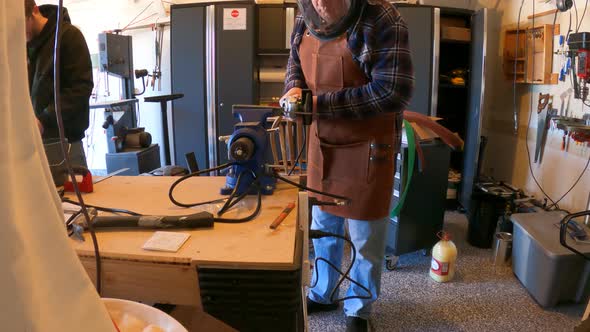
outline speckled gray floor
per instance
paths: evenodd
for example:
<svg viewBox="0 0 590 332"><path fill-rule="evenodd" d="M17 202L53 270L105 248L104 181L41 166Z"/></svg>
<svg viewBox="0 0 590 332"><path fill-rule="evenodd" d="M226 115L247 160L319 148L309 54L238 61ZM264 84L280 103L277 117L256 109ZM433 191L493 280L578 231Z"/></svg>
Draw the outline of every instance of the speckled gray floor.
<svg viewBox="0 0 590 332"><path fill-rule="evenodd" d="M586 305L563 305L551 310L543 310L529 295L509 269L496 269L491 261L492 250L474 248L467 244L466 239L467 222L464 215L449 211L446 215L445 229L453 234L459 253L457 274L453 282L442 284L437 283L428 276L430 258L418 253L403 255L395 271L384 271L382 278L382 292L380 298L373 308L373 314L371 318L372 331L571 331L579 323ZM309 317L310 332L345 331L345 320L342 310L335 312L314 314Z"/></svg>

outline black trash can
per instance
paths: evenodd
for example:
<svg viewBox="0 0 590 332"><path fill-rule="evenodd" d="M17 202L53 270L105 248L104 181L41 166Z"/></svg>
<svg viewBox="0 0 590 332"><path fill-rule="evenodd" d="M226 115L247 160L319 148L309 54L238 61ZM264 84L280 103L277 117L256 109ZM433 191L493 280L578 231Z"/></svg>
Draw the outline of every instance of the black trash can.
<svg viewBox="0 0 590 332"><path fill-rule="evenodd" d="M518 197L519 192L513 188L500 183L484 183L482 184L477 184L471 199L470 209L468 212L469 225L468 223L468 243L476 247L483 248L491 248L499 218L505 214L508 204L512 210L514 203L514 199Z"/></svg>

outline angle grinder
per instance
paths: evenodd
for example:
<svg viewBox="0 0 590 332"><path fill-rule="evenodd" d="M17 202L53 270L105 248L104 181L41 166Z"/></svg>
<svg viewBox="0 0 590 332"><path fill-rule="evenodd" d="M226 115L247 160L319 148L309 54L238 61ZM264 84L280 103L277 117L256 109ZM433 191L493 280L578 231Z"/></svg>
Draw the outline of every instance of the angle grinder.
<svg viewBox="0 0 590 332"><path fill-rule="evenodd" d="M295 120L298 116L302 118L305 125L310 125L312 120L313 102L313 96L310 89L303 89L301 96L296 96L294 95L285 97L280 101L280 105L283 110L283 116Z"/></svg>

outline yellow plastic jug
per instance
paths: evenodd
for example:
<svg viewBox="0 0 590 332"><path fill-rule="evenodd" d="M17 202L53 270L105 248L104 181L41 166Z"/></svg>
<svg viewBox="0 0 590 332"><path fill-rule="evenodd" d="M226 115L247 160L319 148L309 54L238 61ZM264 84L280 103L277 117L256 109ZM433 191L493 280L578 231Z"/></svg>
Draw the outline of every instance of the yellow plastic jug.
<svg viewBox="0 0 590 332"><path fill-rule="evenodd" d="M455 245L451 240L451 235L441 230L437 235L441 240L433 247L430 273L431 278L438 282L445 282L450 281L454 277L456 265L457 253L457 249Z"/></svg>

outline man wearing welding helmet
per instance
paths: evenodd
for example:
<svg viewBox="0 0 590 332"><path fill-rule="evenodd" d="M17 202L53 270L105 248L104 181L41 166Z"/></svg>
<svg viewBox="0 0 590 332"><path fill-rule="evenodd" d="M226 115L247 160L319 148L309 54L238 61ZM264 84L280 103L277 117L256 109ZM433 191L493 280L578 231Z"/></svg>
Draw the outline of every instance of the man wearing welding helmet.
<svg viewBox="0 0 590 332"><path fill-rule="evenodd" d="M395 154L399 151L402 112L409 103L413 89L413 72L406 24L395 7L383 0L298 0L300 14L297 18L291 40L292 47L288 64L284 98L301 95L301 89L311 89L313 96L313 120L310 128L308 159L308 186L320 191L350 198L347 206L313 206L312 229L344 235L345 220L348 220L348 232L358 252L356 261L351 271L351 278L370 289L371 297L366 299L367 293L357 285L350 284L344 303L344 312L347 317L347 331L367 331L371 305L377 299L379 292L395 167ZM329 297L339 278L339 274L323 262L318 262L315 287L310 290L307 306L309 312L337 310L338 305ZM323 257L340 268L343 252L343 241L332 237L313 239L316 257ZM329 197L317 195L320 201L328 201Z"/></svg>

